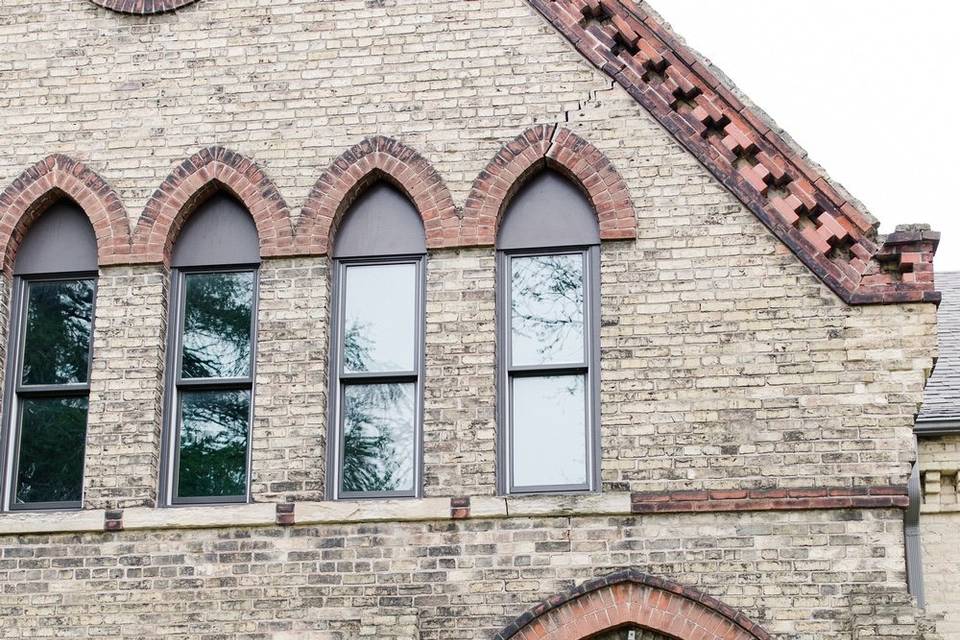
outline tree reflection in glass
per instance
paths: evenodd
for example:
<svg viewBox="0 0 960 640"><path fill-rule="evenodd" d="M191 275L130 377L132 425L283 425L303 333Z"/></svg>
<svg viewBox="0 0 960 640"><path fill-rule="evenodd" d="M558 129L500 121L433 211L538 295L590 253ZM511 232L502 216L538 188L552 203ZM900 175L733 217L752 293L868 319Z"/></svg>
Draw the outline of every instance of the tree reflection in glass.
<svg viewBox="0 0 960 640"><path fill-rule="evenodd" d="M87 382L93 306L94 286L93 280L68 280L64 281L38 281L29 284L25 327L22 378L23 385L43 384L48 385Z"/></svg>
<svg viewBox="0 0 960 640"><path fill-rule="evenodd" d="M343 447L342 492L371 492L412 491L414 474L414 437L415 383L389 383L385 384L350 384L343 388Z"/></svg>
<svg viewBox="0 0 960 640"><path fill-rule="evenodd" d="M248 272L202 273L187 274L184 279L185 285L182 354L182 378L234 378L245 377L250 374L251 319L255 274Z"/></svg>
<svg viewBox="0 0 960 640"><path fill-rule="evenodd" d="M416 383L410 380L410 373L416 369L416 318L418 265L409 263L351 265L345 269L344 320L342 359L342 465L340 477L341 493L406 492L414 491ZM363 381L362 374L382 374L375 383Z"/></svg>
<svg viewBox="0 0 960 640"><path fill-rule="evenodd" d="M246 493L246 459L248 424L250 408L250 392L246 390L227 390L223 391L194 391L181 393L181 419L177 497L218 497L241 496Z"/></svg>
<svg viewBox="0 0 960 640"><path fill-rule="evenodd" d="M343 365L345 373L413 371L415 367L416 297L417 264L357 265L347 267L345 276L344 343L345 355ZM348 340L363 346L347 357L350 347Z"/></svg>
<svg viewBox="0 0 960 640"><path fill-rule="evenodd" d="M62 398L39 398L23 399L20 404L21 420L15 499L16 503L72 502L81 500L87 411L88 402L86 397L66 397Z"/></svg>
<svg viewBox="0 0 960 640"><path fill-rule="evenodd" d="M543 255L511 258L512 268L511 289L512 365L517 366L568 363L581 363L584 358L584 290L583 286L584 270L582 254Z"/></svg>

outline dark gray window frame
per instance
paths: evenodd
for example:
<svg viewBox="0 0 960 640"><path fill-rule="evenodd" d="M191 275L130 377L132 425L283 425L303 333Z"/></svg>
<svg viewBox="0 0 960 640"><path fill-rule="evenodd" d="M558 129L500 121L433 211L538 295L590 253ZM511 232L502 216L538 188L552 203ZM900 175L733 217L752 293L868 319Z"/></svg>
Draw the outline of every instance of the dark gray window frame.
<svg viewBox="0 0 960 640"><path fill-rule="evenodd" d="M326 497L331 500L355 500L393 498L416 498L422 496L423 474L424 373L425 365L426 254L404 254L389 256L354 257L336 258L332 260L332 278L330 350L328 400L327 468ZM345 492L340 490L343 460L343 397L345 385L374 382L412 382L416 385L414 419L414 487L412 491ZM385 265L390 264L414 264L418 271L416 286L415 370L410 372L378 373L343 373L343 347L341 339L344 323L345 272L350 266Z"/></svg>
<svg viewBox="0 0 960 640"><path fill-rule="evenodd" d="M209 265L173 268L171 274L170 307L168 313L168 331L164 403L163 437L161 445L161 469L159 504L166 507L249 503L251 499L252 442L255 401L255 388L260 264ZM178 498L178 494L182 390L193 391L222 390L249 390L250 398L247 430L246 463L246 490L244 495ZM254 282L251 316L250 374L243 378L182 379L182 343L184 323L185 289L184 283L187 276L205 273L252 273Z"/></svg>
<svg viewBox="0 0 960 640"><path fill-rule="evenodd" d="M502 495L573 493L593 493L599 491L601 457L600 434L600 246L590 245L498 250L496 274L497 380L497 490ZM512 378L524 376L574 375L585 375L586 437L586 483L582 485L541 485L518 487L513 484L513 407ZM512 366L511 320L512 298L511 262L514 257L582 254L584 262L584 361L577 365Z"/></svg>
<svg viewBox="0 0 960 640"><path fill-rule="evenodd" d="M10 319L7 349L8 359L4 389L4 396L7 400L4 404L2 421L3 472L0 476L0 494L3 500L0 511L65 511L82 509L83 503L81 485L81 500L16 504L15 499L18 472L21 435L21 397L89 397L94 348L95 322L98 282L98 273L94 270L33 275L15 275L11 292ZM62 282L77 280L93 280L93 305L91 311L90 343L88 349L87 382L59 385L21 385L24 358L27 299L30 285L37 282ZM85 478L85 464L81 479Z"/></svg>

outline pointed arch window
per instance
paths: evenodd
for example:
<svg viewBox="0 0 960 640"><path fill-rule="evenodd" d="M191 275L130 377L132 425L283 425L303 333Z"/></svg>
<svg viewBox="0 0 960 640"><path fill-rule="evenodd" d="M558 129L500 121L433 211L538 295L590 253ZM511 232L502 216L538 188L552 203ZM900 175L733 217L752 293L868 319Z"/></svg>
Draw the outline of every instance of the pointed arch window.
<svg viewBox="0 0 960 640"><path fill-rule="evenodd" d="M161 493L162 502L167 505L246 502L249 494L250 433L253 411L256 321L259 257L259 243L255 223L243 205L226 193L217 192L205 201L188 219L173 247L168 338L167 378Z"/></svg>
<svg viewBox="0 0 960 640"><path fill-rule="evenodd" d="M498 259L498 480L502 493L562 492L596 490L599 478L599 226L591 204L576 186L555 171L544 170L526 183L506 207L497 239Z"/></svg>
<svg viewBox="0 0 960 640"><path fill-rule="evenodd" d="M426 251L424 228L418 211L402 193L383 181L367 189L345 214L334 243L333 312L329 434L328 441L328 493L331 498L396 497L420 495L424 311L424 262Z"/></svg>
<svg viewBox="0 0 960 640"><path fill-rule="evenodd" d="M32 225L17 253L14 270L4 410L5 442L4 505L7 509L66 509L82 507L83 480L97 268L97 247L95 233L85 213L72 200L62 199L47 209Z"/></svg>

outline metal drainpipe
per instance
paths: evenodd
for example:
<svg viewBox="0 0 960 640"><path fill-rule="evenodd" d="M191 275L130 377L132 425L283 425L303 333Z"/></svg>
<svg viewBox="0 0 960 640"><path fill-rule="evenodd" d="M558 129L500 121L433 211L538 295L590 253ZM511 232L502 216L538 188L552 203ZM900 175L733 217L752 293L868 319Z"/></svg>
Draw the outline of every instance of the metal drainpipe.
<svg viewBox="0 0 960 640"><path fill-rule="evenodd" d="M904 515L905 552L908 591L914 596L920 608L925 607L925 599L921 548L920 525L920 512L922 496L918 459L913 465L908 487L909 504ZM919 452L918 447L914 448Z"/></svg>

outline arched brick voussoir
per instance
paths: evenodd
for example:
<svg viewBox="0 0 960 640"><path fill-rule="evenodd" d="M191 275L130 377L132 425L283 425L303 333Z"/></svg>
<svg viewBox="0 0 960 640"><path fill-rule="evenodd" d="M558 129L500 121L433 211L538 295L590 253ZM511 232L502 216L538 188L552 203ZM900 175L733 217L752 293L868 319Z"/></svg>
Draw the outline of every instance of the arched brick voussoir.
<svg viewBox="0 0 960 640"><path fill-rule="evenodd" d="M427 248L438 248L460 246L460 219L449 191L441 178L429 162L416 151L391 138L378 136L365 139L339 156L317 180L302 209L296 232L296 240L299 252L323 256L331 251L335 234L343 215L361 192L375 181L384 179L402 191L413 203L421 215L425 231Z"/></svg>
<svg viewBox="0 0 960 640"><path fill-rule="evenodd" d="M125 209L119 197L104 179L81 162L61 154L53 154L45 158L23 172L0 195L0 249L3 253L3 269L11 272L17 251L27 231L34 220L59 198L67 197L76 202L88 217L94 230L98 248L98 261L100 265L122 264L130 261L131 251L130 229Z"/></svg>
<svg viewBox="0 0 960 640"><path fill-rule="evenodd" d="M91 0L92 3L115 12L127 14L142 15L147 15L172 11L197 1L198 0Z"/></svg>
<svg viewBox="0 0 960 640"><path fill-rule="evenodd" d="M493 640L582 640L608 630L632 624L681 640L770 640L768 633L736 610L692 588L633 570L626 570L586 582L567 592L550 597L516 619L497 634Z"/></svg>
<svg viewBox="0 0 960 640"><path fill-rule="evenodd" d="M183 160L163 182L148 201L137 224L133 238L133 249L139 263L169 263L172 247L186 219L213 191L222 189L236 197L248 210L255 222L259 238L261 257L292 256L297 252L293 242L292 223L288 207L273 182L253 161L240 154L221 147L209 147Z"/></svg>
<svg viewBox="0 0 960 640"><path fill-rule="evenodd" d="M493 245L503 213L510 199L530 176L546 166L555 169L575 181L586 193L598 217L601 240L632 239L636 237L636 215L626 184L611 162L599 149L569 130L549 125L539 125L525 131L516 138L502 147L476 179L465 205L461 233L461 245Z"/></svg>

